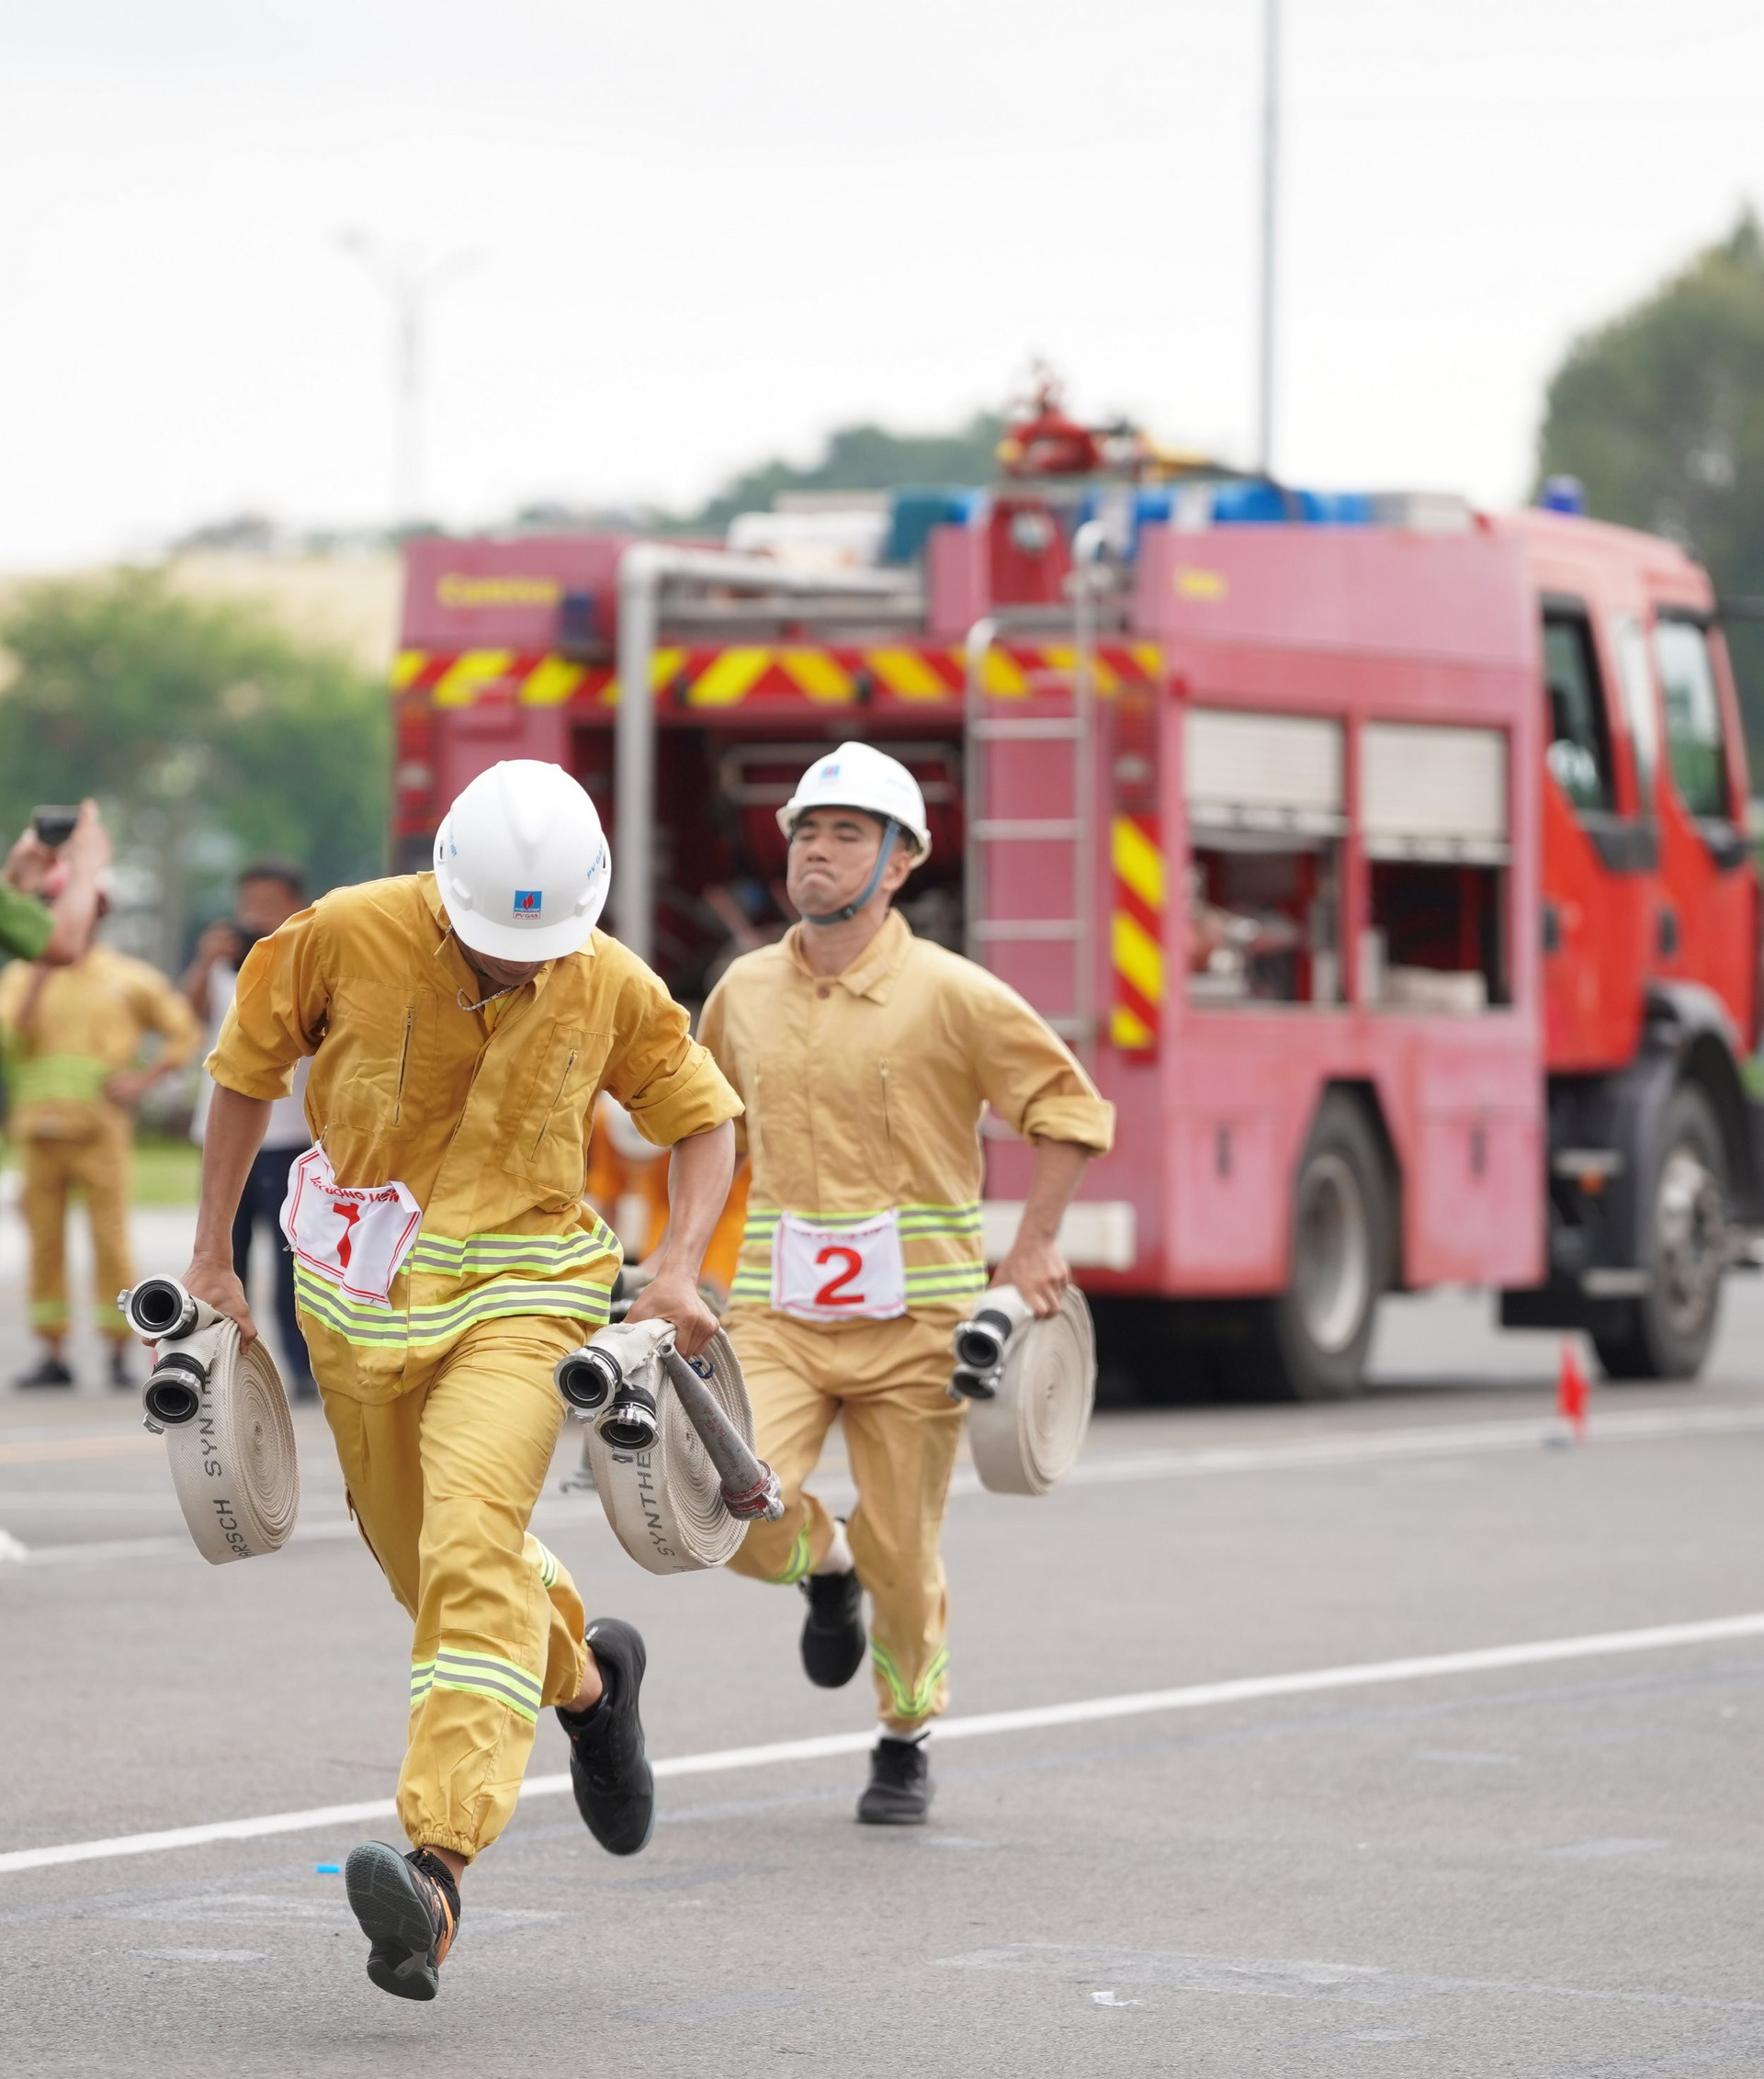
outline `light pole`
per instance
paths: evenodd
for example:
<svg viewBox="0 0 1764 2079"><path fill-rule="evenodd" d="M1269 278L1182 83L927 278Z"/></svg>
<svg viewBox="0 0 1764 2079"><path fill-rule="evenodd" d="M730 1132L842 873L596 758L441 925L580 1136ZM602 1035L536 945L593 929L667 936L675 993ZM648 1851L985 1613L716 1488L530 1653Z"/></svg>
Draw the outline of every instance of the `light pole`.
<svg viewBox="0 0 1764 2079"><path fill-rule="evenodd" d="M423 492L422 388L425 367L426 330L432 299L440 288L473 266L475 255L460 251L431 263L390 248L362 231L340 233L339 244L356 256L390 301L394 329L393 379L395 405L393 497L395 525L411 525L420 520Z"/></svg>
<svg viewBox="0 0 1764 2079"><path fill-rule="evenodd" d="M1257 467L1265 473L1272 470L1275 365L1275 317L1278 184L1280 0L1264 0L1264 57L1262 124Z"/></svg>

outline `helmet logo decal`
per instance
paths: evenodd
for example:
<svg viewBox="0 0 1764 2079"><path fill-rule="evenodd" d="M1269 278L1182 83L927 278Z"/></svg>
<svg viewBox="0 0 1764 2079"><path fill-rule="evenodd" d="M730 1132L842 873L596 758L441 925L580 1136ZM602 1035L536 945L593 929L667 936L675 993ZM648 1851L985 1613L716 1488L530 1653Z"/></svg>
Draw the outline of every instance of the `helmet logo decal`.
<svg viewBox="0 0 1764 2079"><path fill-rule="evenodd" d="M514 913L517 918L537 920L542 910L542 891L515 889L514 896Z"/></svg>

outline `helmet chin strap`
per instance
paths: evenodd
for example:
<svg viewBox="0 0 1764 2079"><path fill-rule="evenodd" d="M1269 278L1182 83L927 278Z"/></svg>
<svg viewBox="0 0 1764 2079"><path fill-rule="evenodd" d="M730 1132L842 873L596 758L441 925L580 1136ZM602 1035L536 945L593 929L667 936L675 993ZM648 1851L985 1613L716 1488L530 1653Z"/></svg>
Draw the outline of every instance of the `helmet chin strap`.
<svg viewBox="0 0 1764 2079"><path fill-rule="evenodd" d="M847 921L865 907L876 892L897 841L908 835L904 826L889 817L882 819L883 836L875 865L862 892L851 901L834 911L823 914L803 913L805 921L820 926L830 926Z"/></svg>

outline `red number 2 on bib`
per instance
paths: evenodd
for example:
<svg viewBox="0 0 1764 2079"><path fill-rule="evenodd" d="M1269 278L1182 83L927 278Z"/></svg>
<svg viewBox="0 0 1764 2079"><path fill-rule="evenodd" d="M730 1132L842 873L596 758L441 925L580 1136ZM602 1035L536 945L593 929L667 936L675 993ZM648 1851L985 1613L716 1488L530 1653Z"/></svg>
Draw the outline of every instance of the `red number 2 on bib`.
<svg viewBox="0 0 1764 2079"><path fill-rule="evenodd" d="M821 1249L815 1257L816 1265L823 1268L836 1260L842 1260L843 1268L827 1281L813 1296L816 1306L850 1306L860 1309L865 1303L862 1290L845 1294L842 1289L858 1276L863 1267L863 1257L859 1251L842 1244Z"/></svg>

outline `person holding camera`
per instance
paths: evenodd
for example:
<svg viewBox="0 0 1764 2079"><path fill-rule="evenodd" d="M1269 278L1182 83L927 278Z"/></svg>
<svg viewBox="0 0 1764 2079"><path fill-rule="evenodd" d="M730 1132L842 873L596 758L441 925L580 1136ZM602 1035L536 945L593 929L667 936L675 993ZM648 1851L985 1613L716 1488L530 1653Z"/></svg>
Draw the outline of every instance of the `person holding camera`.
<svg viewBox="0 0 1764 2079"><path fill-rule="evenodd" d="M11 1125L23 1169L22 1204L29 1237L29 1315L46 1350L39 1363L14 1381L21 1388L66 1388L74 1383L63 1352L69 1315L64 1269L68 1197L76 1188L84 1192L96 1259L95 1310L98 1330L110 1345L110 1384L122 1390L135 1385L126 1358L131 1336L115 1305L117 1294L133 1282L128 1235L133 1111L152 1084L185 1067L196 1052L201 1033L187 1004L156 968L89 941L59 966L48 956L62 919L58 914L39 957L16 959L0 973L0 1039L6 1048L12 1104ZM68 827L62 848L72 856L51 860L39 887L53 916L69 887L90 879L93 923L109 908L95 860L108 854L90 803ZM156 1034L163 1043L153 1060L142 1062L143 1041ZM76 929L84 904L75 901L67 914ZM40 819L37 842L48 844Z"/></svg>
<svg viewBox="0 0 1764 2079"><path fill-rule="evenodd" d="M232 1268L243 1284L247 1282L253 1238L260 1225L267 1228L276 1267L276 1308L289 1396L296 1401L318 1399L296 1303L293 1256L285 1244L279 1223L292 1163L311 1143L304 1112L308 1059L299 1062L290 1095L275 1101L263 1143L246 1178L232 1228ZM239 969L250 949L307 907L304 875L300 865L266 858L246 865L236 880L232 916L207 927L179 985L186 1000L207 1027L210 1051L217 1043L235 994ZM191 1127L191 1139L202 1145L214 1084L204 1075Z"/></svg>
<svg viewBox="0 0 1764 2079"><path fill-rule="evenodd" d="M66 966L79 958L88 945L97 917L101 879L111 860L111 846L95 803L88 798L77 808L39 808L29 827L12 846L0 875L0 953L50 966Z"/></svg>

